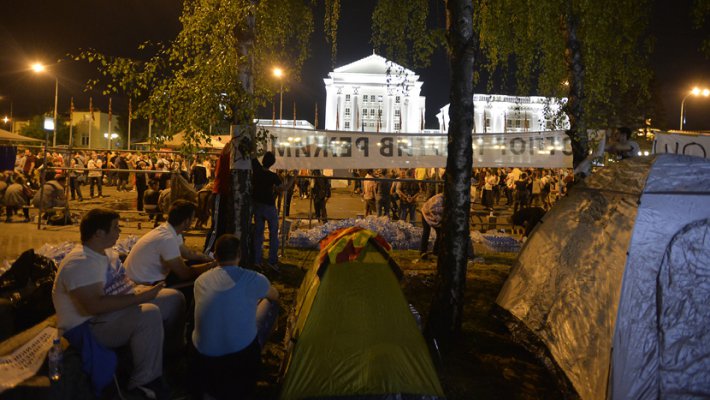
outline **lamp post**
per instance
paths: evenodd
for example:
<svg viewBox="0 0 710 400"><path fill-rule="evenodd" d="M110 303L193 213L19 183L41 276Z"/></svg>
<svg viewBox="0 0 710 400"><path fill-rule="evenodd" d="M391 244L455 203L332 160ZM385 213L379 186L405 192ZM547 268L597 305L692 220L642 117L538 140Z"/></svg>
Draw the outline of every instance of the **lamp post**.
<svg viewBox="0 0 710 400"><path fill-rule="evenodd" d="M283 82L284 72L281 68L277 67L276 66L273 70L273 74L280 82L280 97L279 118L279 125L281 126L282 122L283 100Z"/></svg>
<svg viewBox="0 0 710 400"><path fill-rule="evenodd" d="M54 105L54 109L53 118L54 122L53 135L53 147L56 147L57 120L58 95L58 78L55 74L55 86ZM31 69L36 73L42 73L46 71L46 66L38 62L31 65Z"/></svg>
<svg viewBox="0 0 710 400"><path fill-rule="evenodd" d="M684 119L684 104L686 100L690 95L697 96L702 95L706 97L710 96L710 89L707 88L701 89L695 86L691 91L684 96L681 103L680 120L680 125L679 129L683 131Z"/></svg>

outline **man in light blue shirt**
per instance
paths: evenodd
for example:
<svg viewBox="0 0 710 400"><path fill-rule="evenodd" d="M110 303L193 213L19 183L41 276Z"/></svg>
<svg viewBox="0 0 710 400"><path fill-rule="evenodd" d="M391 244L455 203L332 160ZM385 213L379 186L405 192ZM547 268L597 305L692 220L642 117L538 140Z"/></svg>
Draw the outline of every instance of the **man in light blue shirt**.
<svg viewBox="0 0 710 400"><path fill-rule="evenodd" d="M195 326L192 336L196 359L191 363L195 368L194 372L200 387L194 390L203 391L216 398L242 398L248 396L255 386L261 361L260 352L273 328L278 312L278 293L265 276L257 272L239 267L239 240L235 235L225 234L218 239L215 246L215 256L220 266L201 274L194 282L195 316Z"/></svg>

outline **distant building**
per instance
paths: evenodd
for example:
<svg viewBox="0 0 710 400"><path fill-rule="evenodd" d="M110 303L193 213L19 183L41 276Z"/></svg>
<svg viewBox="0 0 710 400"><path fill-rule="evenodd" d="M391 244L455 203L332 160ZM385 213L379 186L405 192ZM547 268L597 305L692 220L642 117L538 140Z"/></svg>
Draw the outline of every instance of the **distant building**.
<svg viewBox="0 0 710 400"><path fill-rule="evenodd" d="M117 114L112 114L111 125L109 130L109 121L107 113L103 113L96 109L93 113L93 119L90 112L86 111L73 111L71 123L73 125L72 140L72 147L97 148L110 148L112 149L125 147L121 141L120 135L118 133L118 121ZM109 135L113 136L109 141Z"/></svg>
<svg viewBox="0 0 710 400"><path fill-rule="evenodd" d="M325 130L363 131L368 132L395 132L418 133L424 129L425 107L425 97L420 96L423 83L414 72L373 53L365 58L335 69L324 81L327 94L326 103Z"/></svg>
<svg viewBox="0 0 710 400"><path fill-rule="evenodd" d="M474 120L473 133L497 132L515 132L540 131L569 128L569 122L566 115L560 113L561 106L565 103L567 99L562 99L534 96L512 96L492 94L474 94L473 98L474 106ZM441 132L447 132L449 123L449 104L441 108L437 116ZM554 122L559 114L558 122Z"/></svg>

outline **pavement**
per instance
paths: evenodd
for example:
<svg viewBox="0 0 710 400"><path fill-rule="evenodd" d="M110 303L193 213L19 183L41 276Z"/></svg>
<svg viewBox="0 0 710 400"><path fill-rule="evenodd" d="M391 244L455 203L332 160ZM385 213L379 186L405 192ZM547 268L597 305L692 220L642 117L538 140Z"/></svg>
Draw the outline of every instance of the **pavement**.
<svg viewBox="0 0 710 400"><path fill-rule="evenodd" d="M10 223L0 222L0 263L4 260L13 260L23 252L31 248L38 249L45 244L58 244L67 241L80 242L79 225L59 226L42 225L38 230L36 220L36 210L31 210L31 218L35 221L30 223L18 222L23 218L15 216L15 222ZM79 216L84 212L96 207L105 207L119 211L121 215L121 236L128 235L142 236L154 226L145 214L135 212L137 192L118 192L114 186L103 186L103 197L88 198L88 187L84 186L82 190L85 196L82 202L70 200L71 213ZM360 195L354 194L347 188L335 188L327 205L329 219L342 219L364 215L364 203ZM300 219L308 221L312 206L310 199L303 199L293 196L289 219ZM198 249L202 248L207 230L194 229L185 233L185 241L187 245ZM472 219L473 223L488 225L489 211L485 210L478 204L473 204ZM511 211L507 206L495 206L494 213L499 228L503 228L506 220ZM315 220L311 219L311 224L318 224ZM308 226L305 222L302 226Z"/></svg>

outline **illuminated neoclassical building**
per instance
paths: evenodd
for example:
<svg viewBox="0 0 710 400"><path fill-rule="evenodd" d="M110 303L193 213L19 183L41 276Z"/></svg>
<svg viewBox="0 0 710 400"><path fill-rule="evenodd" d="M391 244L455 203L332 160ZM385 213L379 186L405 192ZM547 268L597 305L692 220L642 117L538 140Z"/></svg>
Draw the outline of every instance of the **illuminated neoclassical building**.
<svg viewBox="0 0 710 400"><path fill-rule="evenodd" d="M423 131L425 114L425 97L420 95L423 82L419 81L419 76L412 71L373 53L370 56L338 68L328 74L328 78L324 79L327 94L326 101L325 128L329 130L376 132L398 132L417 133Z"/></svg>
<svg viewBox="0 0 710 400"><path fill-rule="evenodd" d="M569 122L566 116L560 112L561 107L567 100L535 96L514 96L491 94L474 94L473 98L474 106L474 124L473 133L500 132L515 132L538 131L569 128ZM437 115L440 131L447 132L449 121L449 104L443 107Z"/></svg>
<svg viewBox="0 0 710 400"><path fill-rule="evenodd" d="M415 72L373 53L367 57L335 69L324 80L327 95L326 100L325 129L330 130L382 132L423 133L425 124L426 98L420 95L423 83ZM565 115L555 119L566 99L534 96L514 96L491 94L474 94L474 133L539 131L557 129L567 129L569 124ZM440 132L446 132L449 124L449 105L442 107L437 115Z"/></svg>

